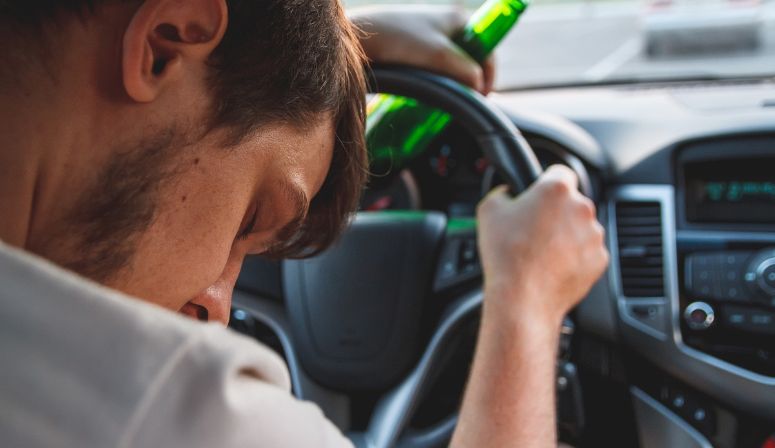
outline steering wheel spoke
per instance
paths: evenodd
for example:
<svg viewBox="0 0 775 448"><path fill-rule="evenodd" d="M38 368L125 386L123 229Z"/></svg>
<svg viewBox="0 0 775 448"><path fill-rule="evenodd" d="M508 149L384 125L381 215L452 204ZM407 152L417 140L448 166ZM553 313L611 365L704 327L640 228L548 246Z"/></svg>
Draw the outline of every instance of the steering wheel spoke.
<svg viewBox="0 0 775 448"><path fill-rule="evenodd" d="M448 221L444 243L439 254L438 263L433 284L433 293L440 294L460 286L481 280L482 271L477 244L476 221L472 218L455 218Z"/></svg>
<svg viewBox="0 0 775 448"><path fill-rule="evenodd" d="M425 396L429 391L440 371L444 369L449 350L453 349L456 336L473 319L478 318L483 298L482 289L477 289L458 298L447 307L419 361L407 376L397 385L384 395L377 404L367 431L359 439L363 441L362 447L377 448L386 448L396 446L432 447L445 445L454 430L454 416L437 425L422 431L407 431L410 422Z"/></svg>

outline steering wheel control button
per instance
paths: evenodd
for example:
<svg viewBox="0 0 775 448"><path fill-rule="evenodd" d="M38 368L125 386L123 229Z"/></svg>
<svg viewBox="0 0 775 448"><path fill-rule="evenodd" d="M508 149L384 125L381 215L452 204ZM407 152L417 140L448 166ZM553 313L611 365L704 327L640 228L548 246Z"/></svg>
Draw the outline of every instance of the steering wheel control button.
<svg viewBox="0 0 775 448"><path fill-rule="evenodd" d="M459 260L461 267L464 269L476 264L477 260L477 247L475 239L466 239L461 242Z"/></svg>
<svg viewBox="0 0 775 448"><path fill-rule="evenodd" d="M434 286L434 290L438 292L447 289L457 286L474 279L478 278L481 274L481 265L479 260L475 232L458 233L460 234L449 235L441 251Z"/></svg>
<svg viewBox="0 0 775 448"><path fill-rule="evenodd" d="M705 330L711 327L715 320L715 313L712 307L708 304L704 302L695 302L686 307L684 314L684 318L688 327L693 330Z"/></svg>
<svg viewBox="0 0 775 448"><path fill-rule="evenodd" d="M231 316L229 324L230 328L244 335L253 336L255 332L255 323L253 317L243 309L235 308L231 311Z"/></svg>

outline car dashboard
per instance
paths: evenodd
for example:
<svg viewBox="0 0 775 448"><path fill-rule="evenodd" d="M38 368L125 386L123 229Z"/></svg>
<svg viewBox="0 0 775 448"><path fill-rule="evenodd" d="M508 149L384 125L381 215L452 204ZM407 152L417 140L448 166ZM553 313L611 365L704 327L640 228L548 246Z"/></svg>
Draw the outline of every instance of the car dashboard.
<svg viewBox="0 0 775 448"><path fill-rule="evenodd" d="M588 134L598 147L567 145L568 149L591 165L590 171L601 175L600 219L605 222L612 259L605 284L597 286L576 312L579 326L621 343L630 359L629 383L638 420L664 421L665 432L650 430L651 444L675 445L675 437L685 437L694 446L745 446L741 439L725 440L721 432L745 429L747 421L775 419L775 289L769 284L775 280L775 194L775 110L771 109L775 87L770 80L683 82L517 92L500 96L496 101L518 122L535 111L561 117ZM522 128L538 133L541 125L527 119ZM605 161L598 165L590 162L601 152ZM722 423L732 414L738 426Z"/></svg>
<svg viewBox="0 0 775 448"><path fill-rule="evenodd" d="M631 406L641 446L759 446L771 434L775 417L775 107L775 83L769 80L750 79L562 87L494 93L490 99L519 126L543 166L560 163L570 166L580 177L580 188L594 200L606 229L611 259L609 270L572 315L581 337L573 345L579 368L616 383ZM453 125L421 156L397 175L374 179L362 202L363 210L416 209L441 211L452 217L473 217L478 200L498 181L479 150L461 128ZM346 397L306 380L296 358L281 303L256 305L251 296L280 297L279 286L272 286L280 267L257 261L246 264L234 302L261 317L274 344L288 359L297 394L320 403L326 413L345 430L358 426L357 411L369 408L369 398ZM471 357L463 356L455 384L437 394L436 402L449 401L443 408L455 412ZM617 430L610 421L596 424L607 427L585 444L609 443ZM587 396L585 410L618 403ZM587 395L603 389L584 387ZM625 435L618 443L630 444ZM606 414L616 419L616 409Z"/></svg>

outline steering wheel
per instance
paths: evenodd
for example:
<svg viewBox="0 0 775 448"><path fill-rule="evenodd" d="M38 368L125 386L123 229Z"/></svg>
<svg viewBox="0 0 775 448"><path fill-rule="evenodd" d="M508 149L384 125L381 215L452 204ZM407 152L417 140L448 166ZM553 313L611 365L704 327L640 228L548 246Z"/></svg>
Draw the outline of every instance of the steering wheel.
<svg viewBox="0 0 775 448"><path fill-rule="evenodd" d="M357 447L383 448L397 446L430 447L446 444L454 429L456 420L454 416L431 428L420 432L407 430L410 421L448 356L455 338L477 313L482 303L481 271L476 254L476 225L474 220L450 220L440 212L361 212L335 247L312 259L284 261L282 269L285 300L300 364L314 381L329 388L348 392L387 390L378 401L366 431L349 435ZM515 195L527 188L541 173L541 168L532 150L512 121L479 94L451 80L431 73L404 67L379 67L372 70L371 91L410 97L447 112L473 136L493 167ZM441 294L449 294L463 283L476 285L449 302L431 336L422 331L420 324L429 301Z"/></svg>

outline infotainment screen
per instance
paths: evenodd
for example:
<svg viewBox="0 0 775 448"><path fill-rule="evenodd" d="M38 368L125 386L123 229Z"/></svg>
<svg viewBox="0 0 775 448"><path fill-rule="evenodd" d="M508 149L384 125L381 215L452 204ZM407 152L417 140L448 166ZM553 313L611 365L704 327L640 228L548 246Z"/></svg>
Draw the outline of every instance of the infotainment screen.
<svg viewBox="0 0 775 448"><path fill-rule="evenodd" d="M686 215L687 221L697 223L766 224L775 224L775 158L747 158L692 162L685 163L684 168Z"/></svg>

